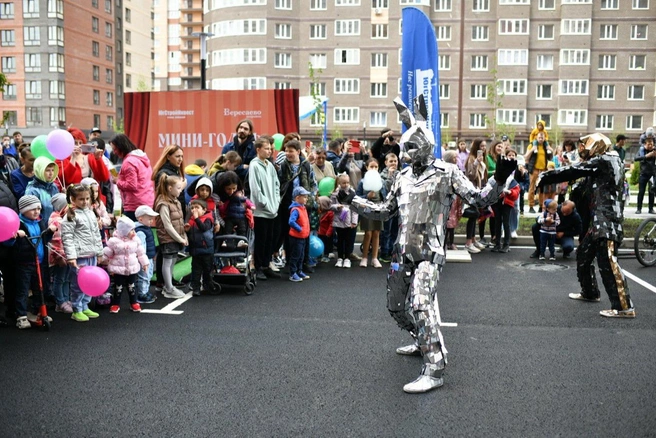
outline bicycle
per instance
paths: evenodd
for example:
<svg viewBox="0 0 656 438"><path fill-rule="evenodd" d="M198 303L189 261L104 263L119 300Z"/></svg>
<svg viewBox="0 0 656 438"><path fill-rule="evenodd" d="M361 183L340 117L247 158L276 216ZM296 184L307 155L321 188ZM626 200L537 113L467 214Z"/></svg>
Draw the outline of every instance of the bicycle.
<svg viewBox="0 0 656 438"><path fill-rule="evenodd" d="M648 267L656 265L656 217L649 217L641 222L636 231L634 242L634 249L637 260L644 266Z"/></svg>

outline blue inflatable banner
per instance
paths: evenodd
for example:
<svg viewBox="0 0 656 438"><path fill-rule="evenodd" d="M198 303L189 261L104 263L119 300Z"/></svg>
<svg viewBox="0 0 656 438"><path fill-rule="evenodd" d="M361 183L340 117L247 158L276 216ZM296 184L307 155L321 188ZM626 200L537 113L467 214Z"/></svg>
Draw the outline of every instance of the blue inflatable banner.
<svg viewBox="0 0 656 438"><path fill-rule="evenodd" d="M438 49L436 37L433 26L429 18L419 9L412 7L407 7L402 10L402 100L410 110L414 108L413 99L420 94L424 94L424 99L428 109L427 127L433 134L436 142L434 152L435 157L441 158L440 112L439 95Z"/></svg>

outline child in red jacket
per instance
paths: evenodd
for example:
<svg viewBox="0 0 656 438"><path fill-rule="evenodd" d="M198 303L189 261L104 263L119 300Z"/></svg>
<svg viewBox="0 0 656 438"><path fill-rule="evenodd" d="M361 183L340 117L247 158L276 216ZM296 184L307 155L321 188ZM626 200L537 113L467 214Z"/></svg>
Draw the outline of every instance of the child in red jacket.
<svg viewBox="0 0 656 438"><path fill-rule="evenodd" d="M333 250L333 231L334 233L333 225L334 213L331 209L331 201L329 197L325 196L320 196L318 200L319 207L318 212L320 216L318 235L324 245L324 251L322 259L321 257L321 262L328 263Z"/></svg>
<svg viewBox="0 0 656 438"><path fill-rule="evenodd" d="M289 227L289 246L290 250L289 263L290 276L289 280L293 282L299 282L310 278L308 275L302 272L303 262L306 249L306 242L310 233L310 224L308 214L305 205L310 193L300 185L293 190L292 195L293 201L290 206Z"/></svg>
<svg viewBox="0 0 656 438"><path fill-rule="evenodd" d="M510 226L510 217L514 210L514 205L519 196L520 191L520 187L514 177L508 181L508 183L501 196L501 205L499 210L500 216L495 223L495 234L497 237L495 246L492 250L492 252L505 253L510 252L509 243L511 235ZM501 229L502 225L504 230L503 239L503 246L501 246Z"/></svg>

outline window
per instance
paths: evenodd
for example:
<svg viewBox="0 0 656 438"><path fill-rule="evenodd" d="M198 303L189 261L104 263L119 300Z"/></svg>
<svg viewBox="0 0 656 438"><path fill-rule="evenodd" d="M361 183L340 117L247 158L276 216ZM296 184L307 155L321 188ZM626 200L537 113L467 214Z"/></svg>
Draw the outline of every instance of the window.
<svg viewBox="0 0 656 438"><path fill-rule="evenodd" d="M538 39L543 40L553 40L554 38L554 25L539 25L538 30Z"/></svg>
<svg viewBox="0 0 656 438"><path fill-rule="evenodd" d="M469 128L472 129L485 129L486 125L485 114L481 113L471 113L470 115Z"/></svg>
<svg viewBox="0 0 656 438"><path fill-rule="evenodd" d="M126 87L131 88L132 86L131 76L130 74L126 74L125 81L126 79Z"/></svg>
<svg viewBox="0 0 656 438"><path fill-rule="evenodd" d="M360 90L360 79L351 78L345 79L347 78L336 78L334 81L334 92L337 94L359 94Z"/></svg>
<svg viewBox="0 0 656 438"><path fill-rule="evenodd" d="M92 31L95 33L99 33L99 22L98 18L94 17L92 17Z"/></svg>
<svg viewBox="0 0 656 438"><path fill-rule="evenodd" d="M647 40L647 34L648 28L646 24L639 24L637 25L632 25L631 28L630 38L633 40Z"/></svg>
<svg viewBox="0 0 656 438"><path fill-rule="evenodd" d="M440 84L439 87L439 98L445 100L450 99L450 85L448 84Z"/></svg>
<svg viewBox="0 0 656 438"><path fill-rule="evenodd" d="M112 11L112 0L105 0L105 12L107 13L111 13Z"/></svg>
<svg viewBox="0 0 656 438"><path fill-rule="evenodd" d="M530 0L499 0L499 4L502 5L525 4L528 5L530 4Z"/></svg>
<svg viewBox="0 0 656 438"><path fill-rule="evenodd" d="M292 0L275 0L275 4L274 5L275 9L291 10L292 8Z"/></svg>
<svg viewBox="0 0 656 438"><path fill-rule="evenodd" d="M131 10L128 8L126 8L125 11L125 21L129 23L130 21L131 23Z"/></svg>
<svg viewBox="0 0 656 438"><path fill-rule="evenodd" d="M17 111L2 111L3 118L7 117L6 118L6 120L9 125L12 125L17 126Z"/></svg>
<svg viewBox="0 0 656 438"><path fill-rule="evenodd" d="M335 0L335 6L359 6L360 4L360 0Z"/></svg>
<svg viewBox="0 0 656 438"><path fill-rule="evenodd" d="M40 28L36 26L28 26L24 28L24 46L35 46L40 45Z"/></svg>
<svg viewBox="0 0 656 438"><path fill-rule="evenodd" d="M537 89L536 98L538 99L547 100L552 99L552 85L550 84L539 84L537 85Z"/></svg>
<svg viewBox="0 0 656 438"><path fill-rule="evenodd" d="M601 70L615 70L616 68L616 55L599 55L599 64L598 69Z"/></svg>
<svg viewBox="0 0 656 438"><path fill-rule="evenodd" d="M26 99L41 99L42 97L41 84L41 80L35 80L29 81L25 81L25 95Z"/></svg>
<svg viewBox="0 0 656 438"><path fill-rule="evenodd" d="M14 56L10 56L6 57L4 55L1 59L1 71L4 73L15 73L16 71L16 59Z"/></svg>
<svg viewBox="0 0 656 438"><path fill-rule="evenodd" d="M53 45L64 46L64 32L63 27L57 26L48 26L48 45Z"/></svg>
<svg viewBox="0 0 656 438"><path fill-rule="evenodd" d="M335 36L360 35L360 20L335 20Z"/></svg>
<svg viewBox="0 0 656 438"><path fill-rule="evenodd" d="M604 10L614 10L619 9L619 0L601 0L601 9Z"/></svg>
<svg viewBox="0 0 656 438"><path fill-rule="evenodd" d="M292 29L291 24L285 23L279 23L275 25L275 38L282 39L291 39L292 37Z"/></svg>
<svg viewBox="0 0 656 438"><path fill-rule="evenodd" d="M274 89L291 89L292 87L291 82L274 82Z"/></svg>
<svg viewBox="0 0 656 438"><path fill-rule="evenodd" d="M233 20L217 22L213 24L212 31L217 37L221 37L252 34L265 35L266 33L266 20L262 19L246 19L242 20ZM179 37L177 26L174 32L177 32L172 36ZM291 34L291 24L289 31ZM276 26L276 32L278 32L278 28ZM169 30L173 30L170 27Z"/></svg>
<svg viewBox="0 0 656 438"><path fill-rule="evenodd" d="M49 53L49 72L59 72L64 73L64 55L57 53Z"/></svg>
<svg viewBox="0 0 656 438"><path fill-rule="evenodd" d="M127 45L131 45L131 31L127 30L125 32L125 42Z"/></svg>
<svg viewBox="0 0 656 438"><path fill-rule="evenodd" d="M386 127L387 125L387 113L382 111L378 112L371 112L370 115L370 120L369 125L372 127Z"/></svg>
<svg viewBox="0 0 656 438"><path fill-rule="evenodd" d="M529 19L503 19L499 21L499 35L520 34L527 35L529 32Z"/></svg>
<svg viewBox="0 0 656 438"><path fill-rule="evenodd" d="M26 121L28 126L41 125L42 123L42 113L41 108L35 107L26 107Z"/></svg>
<svg viewBox="0 0 656 438"><path fill-rule="evenodd" d="M589 65L589 59L590 49L561 49L560 56L560 65Z"/></svg>
<svg viewBox="0 0 656 438"><path fill-rule="evenodd" d="M111 84L113 83L113 70L111 69L106 69L106 83Z"/></svg>
<svg viewBox="0 0 656 438"><path fill-rule="evenodd" d="M443 128L448 128L449 126L449 114L447 113L441 112L440 115L440 127Z"/></svg>
<svg viewBox="0 0 656 438"><path fill-rule="evenodd" d="M102 125L100 123L101 117L99 114L94 114L93 117L94 122L93 125L94 126L98 127Z"/></svg>
<svg viewBox="0 0 656 438"><path fill-rule="evenodd" d="M106 60L112 61L113 57L113 48L110 46L106 46Z"/></svg>
<svg viewBox="0 0 656 438"><path fill-rule="evenodd" d="M642 115L629 115L626 119L626 129L629 130L637 130L642 131L642 119L643 119Z"/></svg>
<svg viewBox="0 0 656 438"><path fill-rule="evenodd" d="M488 69L488 56L486 55L472 55L471 68L472 71L487 71Z"/></svg>
<svg viewBox="0 0 656 438"><path fill-rule="evenodd" d="M0 19L13 19L14 17L14 4L12 3L0 3Z"/></svg>
<svg viewBox="0 0 656 438"><path fill-rule="evenodd" d="M106 95L106 105L109 107L113 107L113 93L111 92L107 92Z"/></svg>
<svg viewBox="0 0 656 438"><path fill-rule="evenodd" d="M309 89L310 87L310 95L316 95L325 96L326 94L326 83L324 82L321 82L317 83L311 83Z"/></svg>
<svg viewBox="0 0 656 438"><path fill-rule="evenodd" d="M605 85L601 84L603 85L598 85L597 98L599 100L614 100L615 98L615 85Z"/></svg>
<svg viewBox="0 0 656 438"><path fill-rule="evenodd" d="M17 88L15 84L6 84L4 87L3 100L16 100L17 96Z"/></svg>
<svg viewBox="0 0 656 438"><path fill-rule="evenodd" d="M50 120L51 124L57 124L61 126L65 126L66 116L65 108L59 107L51 107L50 110Z"/></svg>
<svg viewBox="0 0 656 438"><path fill-rule="evenodd" d="M214 66L249 64L262 64L266 63L267 51L263 48L246 48L244 49L227 49L212 52L212 59L211 65ZM241 88L230 88L233 89L243 89Z"/></svg>
<svg viewBox="0 0 656 438"><path fill-rule="evenodd" d="M473 0L473 2L472 11L477 12L485 12L489 11L489 5L490 1L488 0Z"/></svg>
<svg viewBox="0 0 656 438"><path fill-rule="evenodd" d="M324 24L320 25L310 25L310 39L326 39L326 26L327 25Z"/></svg>
<svg viewBox="0 0 656 438"><path fill-rule="evenodd" d="M470 99L477 100L486 99L487 97L487 85L485 84L472 84L470 87Z"/></svg>
<svg viewBox="0 0 656 438"><path fill-rule="evenodd" d="M541 10L551 10L555 9L555 0L539 0L538 8Z"/></svg>
<svg viewBox="0 0 656 438"><path fill-rule="evenodd" d="M536 114L535 121L535 125L540 120L544 121L545 125L545 129L551 129L551 114Z"/></svg>
<svg viewBox="0 0 656 438"><path fill-rule="evenodd" d="M374 98L378 98L387 97L387 83L371 83L371 97Z"/></svg>
<svg viewBox="0 0 656 438"><path fill-rule="evenodd" d="M561 35L569 35L590 34L591 19L563 19L561 22Z"/></svg>
<svg viewBox="0 0 656 438"><path fill-rule="evenodd" d="M314 69L325 69L327 66L327 56L324 52L320 54L310 54L309 59L310 64L311 64Z"/></svg>
<svg viewBox="0 0 656 438"><path fill-rule="evenodd" d="M438 41L450 41L451 39L451 26L447 26L441 25L443 26L436 26L435 29L436 36Z"/></svg>
<svg viewBox="0 0 656 438"><path fill-rule="evenodd" d="M23 0L23 18L39 18L39 0Z"/></svg>
<svg viewBox="0 0 656 438"><path fill-rule="evenodd" d="M451 66L451 59L450 55L439 55L438 58L438 69L441 70L450 70Z"/></svg>
<svg viewBox="0 0 656 438"><path fill-rule="evenodd" d="M452 10L452 0L435 0L435 4L434 9L437 12L447 12Z"/></svg>
<svg viewBox="0 0 656 438"><path fill-rule="evenodd" d="M562 4L581 4L592 3L592 0L562 0Z"/></svg>
<svg viewBox="0 0 656 438"><path fill-rule="evenodd" d="M126 66L131 66L131 53L127 52L126 51L125 58L125 62Z"/></svg>
<svg viewBox="0 0 656 438"><path fill-rule="evenodd" d="M632 0L632 9L649 9L649 0Z"/></svg>
<svg viewBox="0 0 656 438"><path fill-rule="evenodd" d="M0 30L0 45L3 46L15 46L15 31L13 30Z"/></svg>
<svg viewBox="0 0 656 438"><path fill-rule="evenodd" d="M93 90L93 104L96 105L100 105L100 91L98 90Z"/></svg>
<svg viewBox="0 0 656 438"><path fill-rule="evenodd" d="M596 118L595 129L612 130L613 128L614 115L597 115Z"/></svg>
<svg viewBox="0 0 656 438"><path fill-rule="evenodd" d="M644 85L629 85L627 91L627 99L630 100L644 100Z"/></svg>
<svg viewBox="0 0 656 438"><path fill-rule="evenodd" d="M114 117L110 115L108 115L106 119L107 121L106 129L109 130L114 130Z"/></svg>
<svg viewBox="0 0 656 438"><path fill-rule="evenodd" d="M25 72L41 72L41 55L37 53L38 54L24 54L25 66Z"/></svg>
<svg viewBox="0 0 656 438"><path fill-rule="evenodd" d="M360 65L360 53L359 49L335 49L334 64L337 65Z"/></svg>
<svg viewBox="0 0 656 438"><path fill-rule="evenodd" d="M372 31L371 38L374 39L387 39L388 37L388 25L386 24L372 24Z"/></svg>
<svg viewBox="0 0 656 438"><path fill-rule="evenodd" d="M279 68L291 68L292 66L292 58L290 53L275 53L274 58L274 67Z"/></svg>
<svg viewBox="0 0 656 438"><path fill-rule="evenodd" d="M105 36L109 38L113 37L112 36L112 24L107 22L106 21L105 28Z"/></svg>
<svg viewBox="0 0 656 438"><path fill-rule="evenodd" d="M588 80L560 80L560 95L588 95Z"/></svg>
<svg viewBox="0 0 656 438"><path fill-rule="evenodd" d="M498 65L528 65L528 50L524 49L498 49Z"/></svg>
<svg viewBox="0 0 656 438"><path fill-rule="evenodd" d="M334 107L334 115L333 119L335 123L359 123L359 108L355 107Z"/></svg>
<svg viewBox="0 0 656 438"><path fill-rule="evenodd" d="M559 111L559 124L562 125L584 126L587 125L587 110L565 109Z"/></svg>
<svg viewBox="0 0 656 438"><path fill-rule="evenodd" d="M65 82L58 80L51 80L49 85L50 93L50 99L65 99Z"/></svg>
<svg viewBox="0 0 656 438"><path fill-rule="evenodd" d="M372 53L371 56L371 67L388 67L388 54L386 53Z"/></svg>
<svg viewBox="0 0 656 438"><path fill-rule="evenodd" d="M629 62L629 69L632 70L645 70L646 66L646 55L630 55Z"/></svg>
<svg viewBox="0 0 656 438"><path fill-rule="evenodd" d="M310 5L310 10L326 10L327 8L327 0L311 0Z"/></svg>
<svg viewBox="0 0 656 438"><path fill-rule="evenodd" d="M473 26L472 29L472 41L487 41L489 38L489 30L488 26Z"/></svg>
<svg viewBox="0 0 656 438"><path fill-rule="evenodd" d="M600 27L600 40L617 40L618 36L618 26L611 24L602 24Z"/></svg>
<svg viewBox="0 0 656 438"><path fill-rule="evenodd" d="M508 79L506 80L499 80L499 91L505 94L512 95L526 95L526 79Z"/></svg>

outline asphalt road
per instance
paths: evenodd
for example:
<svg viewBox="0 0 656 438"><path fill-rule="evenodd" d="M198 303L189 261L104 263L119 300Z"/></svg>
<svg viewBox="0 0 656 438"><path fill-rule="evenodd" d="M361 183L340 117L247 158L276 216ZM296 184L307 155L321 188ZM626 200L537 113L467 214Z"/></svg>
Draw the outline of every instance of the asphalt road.
<svg viewBox="0 0 656 438"><path fill-rule="evenodd" d="M479 253L470 264L447 264L439 286L442 321L458 324L442 329L450 356L443 387L426 394L406 395L401 387L416 377L422 364L420 358L396 356L393 349L408 342L409 336L397 328L385 309L385 270L321 266L308 282L269 281L260 284L250 298L236 291L213 297L194 297L180 306L181 315L132 314L124 308L115 316L103 311L100 318L81 325L55 313L52 331L0 329L0 368L3 374L0 436L99 437L149 436L166 437L260 437L387 436L619 437L656 436L656 293L631 281L630 286L638 317L633 320L609 320L597 314L609 304L604 293L600 304L569 301L566 293L578 290L573 260L527 267L529 250L514 249L508 254ZM640 268L635 260L621 260L622 267L652 285L656 284L656 268ZM161 308L171 300L160 299L148 308Z"/></svg>

